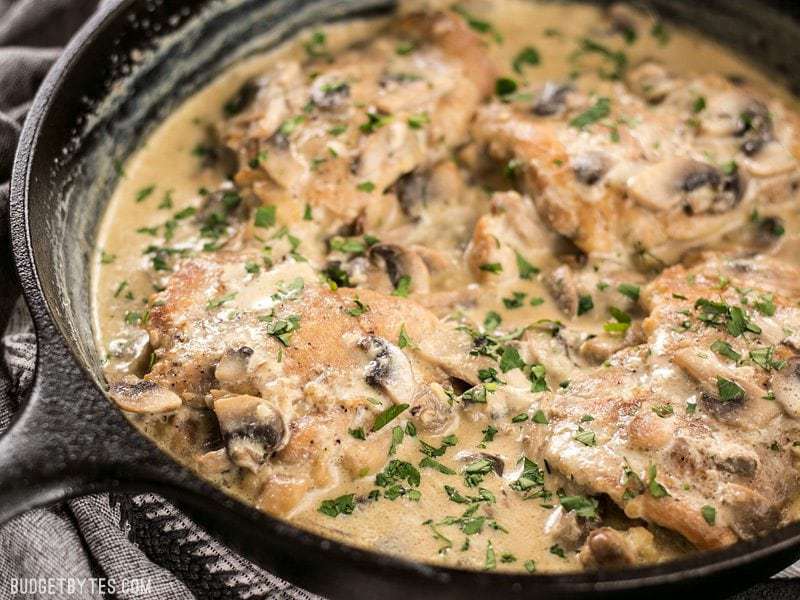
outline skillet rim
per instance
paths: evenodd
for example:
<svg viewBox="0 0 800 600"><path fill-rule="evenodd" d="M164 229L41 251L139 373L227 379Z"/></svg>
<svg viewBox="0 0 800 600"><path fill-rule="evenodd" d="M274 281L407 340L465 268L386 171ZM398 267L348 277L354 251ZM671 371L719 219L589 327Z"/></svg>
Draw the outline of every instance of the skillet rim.
<svg viewBox="0 0 800 600"><path fill-rule="evenodd" d="M458 583L459 587L479 583L482 588L499 586L493 589L520 593L525 589L568 593L641 591L645 588L666 586L712 576L717 576L791 552L800 555L800 522L787 525L755 540L739 542L722 550L708 551L659 564L612 570L570 572L565 574L479 571L408 560L397 556L357 547L325 537L258 510L254 520L262 519L272 532L304 547L340 561L359 561L362 567L377 567L377 573L389 569L396 575L421 575L435 583ZM33 163L38 151L43 126L59 95L69 84L73 68L87 54L96 38L110 25L123 18L127 10L143 0L114 0L100 7L70 41L40 86L30 108L19 138L10 187L9 217L14 266L19 278L25 300L32 314L38 342L34 379L43 377L40 361L42 344L52 323L57 336L71 354L80 377L87 379L105 396L105 392L76 352L45 294L36 262L31 236L29 199ZM251 519L254 509L217 487L232 502L237 513ZM159 448L159 452L176 465L183 467L181 463ZM190 471L195 480L207 484L205 480ZM136 435L144 435L130 425ZM109 402L109 410L118 410ZM213 529L208 532L217 537Z"/></svg>

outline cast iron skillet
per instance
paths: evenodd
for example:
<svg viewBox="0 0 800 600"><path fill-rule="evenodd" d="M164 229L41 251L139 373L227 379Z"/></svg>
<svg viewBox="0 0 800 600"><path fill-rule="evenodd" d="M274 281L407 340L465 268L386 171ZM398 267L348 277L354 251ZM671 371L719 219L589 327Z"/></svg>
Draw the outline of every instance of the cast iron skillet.
<svg viewBox="0 0 800 600"><path fill-rule="evenodd" d="M356 596L390 598L431 595L441 598L547 598L663 595L703 589L708 596L721 596L773 574L800 557L800 524L789 526L762 539L652 567L562 575L480 573L414 563L320 538L241 504L182 468L136 431L106 399L91 330L88 277L92 243L104 203L117 178L124 175L112 167L136 148L153 126L175 106L232 61L248 53L274 45L304 25L353 15L370 16L389 10L391 0L118 0L100 11L77 35L40 89L24 128L14 169L11 203L11 233L16 267L36 328L39 352L33 389L9 431L0 440L0 523L32 508L73 496L102 491L154 491L172 499L206 529L263 567L305 588L336 598ZM653 0L650 5L668 19L687 23L738 48L800 88L800 73L788 67L800 63L800 30L791 3L732 0Z"/></svg>

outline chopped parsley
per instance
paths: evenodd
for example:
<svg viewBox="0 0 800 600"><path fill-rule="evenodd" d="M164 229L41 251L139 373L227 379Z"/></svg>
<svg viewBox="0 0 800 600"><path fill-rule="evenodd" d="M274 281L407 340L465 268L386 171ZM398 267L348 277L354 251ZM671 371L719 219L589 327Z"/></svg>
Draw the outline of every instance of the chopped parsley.
<svg viewBox="0 0 800 600"><path fill-rule="evenodd" d="M501 33L497 30L493 24L488 21L479 18L470 13L460 5L456 5L451 9L464 19L470 28L479 33L491 35L496 43L502 43L503 37Z"/></svg>
<svg viewBox="0 0 800 600"><path fill-rule="evenodd" d="M359 428L348 429L348 433L354 438L360 440L366 440L366 435L363 428L359 427Z"/></svg>
<svg viewBox="0 0 800 600"><path fill-rule="evenodd" d="M138 190L135 196L135 202L140 203L142 202L152 195L156 187L155 185L151 185Z"/></svg>
<svg viewBox="0 0 800 600"><path fill-rule="evenodd" d="M586 446L591 447L596 446L596 436L594 432L590 430L586 430L579 428L578 432L574 435L573 439L578 442Z"/></svg>
<svg viewBox="0 0 800 600"><path fill-rule="evenodd" d="M347 314L354 317L358 317L364 314L369 311L369 306L360 301L360 300L357 296L354 300L354 306L346 310Z"/></svg>
<svg viewBox="0 0 800 600"><path fill-rule="evenodd" d="M411 289L412 280L411 276L407 275L402 275L398 280L394 290L392 293L393 296L402 297L408 297Z"/></svg>
<svg viewBox="0 0 800 600"><path fill-rule="evenodd" d="M516 92L518 88L517 82L513 79L507 77L497 78L495 85L495 93L502 98L505 98Z"/></svg>
<svg viewBox="0 0 800 600"><path fill-rule="evenodd" d="M401 324L400 331L398 337L398 346L401 350L408 347L411 348L415 347L415 345L409 336L405 328L405 324Z"/></svg>
<svg viewBox="0 0 800 600"><path fill-rule="evenodd" d="M593 300L591 295L587 294L583 294L579 296L579 300L577 310L577 315L580 316L589 312L594 308Z"/></svg>
<svg viewBox="0 0 800 600"><path fill-rule="evenodd" d="M232 292L215 299L209 300L207 304L207 308L210 309L218 308L227 302L234 299L238 293Z"/></svg>
<svg viewBox="0 0 800 600"><path fill-rule="evenodd" d="M381 429L390 422L392 421L409 408L409 404L397 404L390 407L377 415L374 422L371 431L375 432Z"/></svg>
<svg viewBox="0 0 800 600"><path fill-rule="evenodd" d="M636 285L628 283L623 283L618 286L617 291L623 295L629 298L634 302L638 302L640 294L640 287Z"/></svg>
<svg viewBox="0 0 800 600"><path fill-rule="evenodd" d="M504 305L507 309L514 309L519 308L523 306L526 293L522 292L516 292L515 290L510 298L503 298L502 301Z"/></svg>
<svg viewBox="0 0 800 600"><path fill-rule="evenodd" d="M517 268L521 279L530 280L541 271L540 269L527 261L520 253L515 251Z"/></svg>
<svg viewBox="0 0 800 600"><path fill-rule="evenodd" d="M270 228L276 224L276 207L272 205L267 206L262 206L257 208L255 212L255 218L254 223L256 227L263 228Z"/></svg>
<svg viewBox="0 0 800 600"><path fill-rule="evenodd" d="M489 272L495 274L502 272L502 265L499 263L485 263L478 266L481 271Z"/></svg>
<svg viewBox="0 0 800 600"><path fill-rule="evenodd" d="M571 126L578 129L583 129L592 124L609 116L610 112L610 100L605 97L600 97L593 106L577 116L570 121Z"/></svg>
<svg viewBox="0 0 800 600"><path fill-rule="evenodd" d="M741 361L742 355L735 351L731 345L727 342L722 340L717 340L711 344L711 350L720 355L737 362Z"/></svg>
<svg viewBox="0 0 800 600"><path fill-rule="evenodd" d="M419 466L421 468L430 468L435 470L442 474L449 475L453 475L457 473L454 470L450 468L438 461L428 456L426 456L421 459Z"/></svg>
<svg viewBox="0 0 800 600"><path fill-rule="evenodd" d="M318 508L319 512L328 516L334 518L341 514L346 515L352 514L355 509L355 495L350 493L331 500L324 500Z"/></svg>
<svg viewBox="0 0 800 600"><path fill-rule="evenodd" d="M573 511L578 516L594 520L598 518L598 513L597 511L599 504L597 500L593 498L579 495L574 496L564 496L560 498L560 505L567 511Z"/></svg>
<svg viewBox="0 0 800 600"><path fill-rule="evenodd" d="M363 192L370 193L375 190L375 184L371 181L363 181L356 186L358 190Z"/></svg>
<svg viewBox="0 0 800 600"><path fill-rule="evenodd" d="M429 123L430 121L429 115L426 113L421 113L419 114L410 116L407 121L408 125L413 129L421 129L424 125Z"/></svg>
<svg viewBox="0 0 800 600"><path fill-rule="evenodd" d="M386 125L392 121L392 115L383 114L372 111L367 111L367 121L359 126L360 132L367 134L371 134Z"/></svg>
<svg viewBox="0 0 800 600"><path fill-rule="evenodd" d="M713 527L715 525L716 517L716 509L712 506L706 505L701 508L701 514L706 522Z"/></svg>
<svg viewBox="0 0 800 600"><path fill-rule="evenodd" d="M722 403L745 400L745 392L737 383L719 376L716 377L717 389L719 394L719 398Z"/></svg>
<svg viewBox="0 0 800 600"><path fill-rule="evenodd" d="M647 472L648 479L647 488L653 498L661 498L670 495L662 484L661 484L656 480L657 474L657 468L655 464L649 464Z"/></svg>
<svg viewBox="0 0 800 600"><path fill-rule="evenodd" d="M539 424L549 424L549 420L546 415L541 409L537 409L532 418L532 422Z"/></svg>
<svg viewBox="0 0 800 600"><path fill-rule="evenodd" d="M540 55L537 49L531 46L526 46L513 58L512 66L515 72L522 74L524 66L535 66L540 64L541 60Z"/></svg>

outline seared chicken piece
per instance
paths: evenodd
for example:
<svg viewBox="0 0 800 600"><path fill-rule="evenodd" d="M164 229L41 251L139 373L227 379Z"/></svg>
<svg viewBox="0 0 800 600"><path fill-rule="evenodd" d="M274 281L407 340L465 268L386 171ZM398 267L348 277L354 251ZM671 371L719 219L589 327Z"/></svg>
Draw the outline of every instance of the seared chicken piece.
<svg viewBox="0 0 800 600"><path fill-rule="evenodd" d="M273 72L247 84L231 103L232 114L223 130L224 143L238 155L237 185L250 188L263 203L291 207L301 214L306 203L323 213L318 219L352 221L369 205L398 203L394 196L381 199L382 193L405 174L431 166L448 155L449 151L466 140L468 126L482 98L489 93L494 71L487 57L483 40L458 16L449 12L410 14L390 23L384 35L333 56L326 49L324 37L309 41L310 58L306 63L292 62L279 65Z"/></svg>
<svg viewBox="0 0 800 600"><path fill-rule="evenodd" d="M796 300L800 291L800 270L772 259L729 260L711 256L691 270L676 265L643 289L642 300L650 315L644 321L646 343L615 353L605 366L573 378L567 387L546 401L549 425L531 425L528 443L531 456L543 456L550 466L596 494L606 494L632 518L641 518L680 533L699 548L714 548L767 532L781 524L785 509L800 487L793 446L800 434L796 411L797 386L795 335L800 329L800 312ZM622 546L613 562L626 561L628 552Z"/></svg>
<svg viewBox="0 0 800 600"><path fill-rule="evenodd" d="M531 196L545 221L588 253L648 259L657 263L675 263L687 249L710 244L745 224L756 209L797 201L800 166L796 158L798 121L779 101L762 99L755 91L712 75L685 80L671 75L658 65L647 62L628 73L627 84L606 85L600 94L587 94L568 86L548 84L538 91L533 106L519 102L495 102L481 109L474 127L475 138L498 160L507 162L516 174L520 187Z"/></svg>
<svg viewBox="0 0 800 600"><path fill-rule="evenodd" d="M421 430L436 435L457 425L458 415L451 379L478 385L478 372L488 359L471 355L472 339L410 300L388 296L369 290L330 290L317 284L317 278L306 265L287 263L257 275L245 276L246 256L220 254L214 259L185 260L155 301L148 328L157 359L144 381L168 396L194 407L208 407L216 414L229 460L263 485L263 505L285 513L294 507L288 499L301 497L309 490L333 485L342 474L337 464L341 463L349 475L356 478L381 467L388 459L386 451L391 428L377 427L378 417L392 406L403 407L401 424L408 418ZM366 441L357 439L347 431L360 430Z"/></svg>

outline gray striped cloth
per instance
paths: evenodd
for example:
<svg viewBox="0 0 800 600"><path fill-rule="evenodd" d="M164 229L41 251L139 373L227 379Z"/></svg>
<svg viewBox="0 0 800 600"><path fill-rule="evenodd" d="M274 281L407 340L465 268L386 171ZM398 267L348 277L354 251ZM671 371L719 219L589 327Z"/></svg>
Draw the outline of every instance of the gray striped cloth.
<svg viewBox="0 0 800 600"><path fill-rule="evenodd" d="M272 598L278 600L310 600L318 598L267 573L214 540L168 502L152 494L133 496L96 495L72 500L53 507L31 511L0 528L0 600L15 598L139 598L167 600L187 600L193 598ZM0 182L8 179L20 126L35 90L67 39L96 8L97 0L0 0ZM0 350L0 432L5 431L31 382L37 346L29 316L10 275L6 221L8 185L0 186L0 281L6 282L0 290ZM776 578L736 597L740 600L762 599L785 600L800 598L800 568L796 565ZM355 590L349 590L350 597L364 597Z"/></svg>

